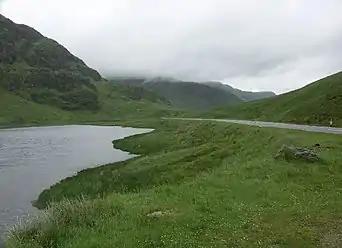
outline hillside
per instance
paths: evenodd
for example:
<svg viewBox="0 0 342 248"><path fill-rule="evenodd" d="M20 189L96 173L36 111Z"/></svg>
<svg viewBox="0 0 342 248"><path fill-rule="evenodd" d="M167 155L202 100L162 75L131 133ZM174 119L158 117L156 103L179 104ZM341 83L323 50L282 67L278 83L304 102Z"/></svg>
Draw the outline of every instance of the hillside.
<svg viewBox="0 0 342 248"><path fill-rule="evenodd" d="M201 116L209 117L224 118L249 119L298 123L309 124L328 125L330 117L334 120L335 125L342 126L342 72L340 72L315 82L301 89L271 98L255 102L240 104L233 107L218 108Z"/></svg>
<svg viewBox="0 0 342 248"><path fill-rule="evenodd" d="M72 118L71 112L62 110L48 105L44 105L36 103L20 97L4 90L0 88L0 126L11 126L18 125L33 124L48 123L48 122L56 124L60 123L67 122Z"/></svg>
<svg viewBox="0 0 342 248"><path fill-rule="evenodd" d="M1 109L0 125L51 123L59 123L92 120L116 119L149 116L161 116L178 111L170 108L168 101L154 93L140 87L129 88L122 86L110 84L103 79L98 72L88 66L80 59L73 55L65 48L55 41L45 37L34 29L25 25L15 23L0 14L0 92L1 106L7 106Z"/></svg>
<svg viewBox="0 0 342 248"><path fill-rule="evenodd" d="M206 85L202 85L197 83L191 82L176 82L165 81L161 82L154 82L146 83L144 87L153 91L162 96L170 101L173 106L181 108L198 110L199 109L208 109L216 107L222 105L227 105L234 104L242 102L239 98L232 94Z"/></svg>
<svg viewBox="0 0 342 248"><path fill-rule="evenodd" d="M268 91L255 92L247 91L243 91L239 89L233 87L229 85L223 84L220 82L216 82L212 81L210 82L206 82L202 83L219 89L221 89L227 91L234 94L242 100L246 102L254 101L272 97L277 95L274 92Z"/></svg>
<svg viewBox="0 0 342 248"><path fill-rule="evenodd" d="M173 106L179 108L195 110L201 110L213 108L219 106L239 103L243 101L230 92L206 85L193 82L189 82L176 80L167 78L158 77L156 78L148 79L140 78L119 78L111 79L111 81L117 85L130 85L141 86L150 91L160 96L169 102Z"/></svg>
<svg viewBox="0 0 342 248"><path fill-rule="evenodd" d="M25 25L17 24L1 15L0 16L0 39L1 45L0 62L0 86L3 88L24 98L38 103L42 103L68 110L99 110L99 101L96 88L92 82L102 80L100 74L94 70L86 66L84 62L73 55L66 49L55 41L47 38L35 30Z"/></svg>
<svg viewBox="0 0 342 248"><path fill-rule="evenodd" d="M69 111L60 109L56 107L44 104L39 104L29 100L20 97L4 90L0 88L0 105L5 107L0 108L0 127L8 127L28 125L57 124L68 124L96 122L104 122L116 120L134 119L159 118L165 116L180 116L185 112L173 108L167 105L156 102L152 102L146 99L135 100L131 100L132 95L127 92L123 93L123 89L102 83L97 86L100 95L99 102L100 110L95 112L83 110L81 111Z"/></svg>
<svg viewBox="0 0 342 248"><path fill-rule="evenodd" d="M214 108L219 106L237 104L237 103L253 101L275 96L275 93L271 92L255 92L243 91L221 83L219 82L201 82L203 83L182 81L171 78L157 77L150 79L135 77L130 78L128 77L113 77L109 80L116 84L125 85L141 86L159 95L168 101L173 106L186 109L201 110Z"/></svg>

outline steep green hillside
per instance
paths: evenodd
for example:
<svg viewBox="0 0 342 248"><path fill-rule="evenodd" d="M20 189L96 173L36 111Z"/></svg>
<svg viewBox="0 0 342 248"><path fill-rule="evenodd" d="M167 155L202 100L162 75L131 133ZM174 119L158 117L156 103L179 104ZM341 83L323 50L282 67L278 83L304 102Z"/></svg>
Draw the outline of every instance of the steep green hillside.
<svg viewBox="0 0 342 248"><path fill-rule="evenodd" d="M259 92L243 91L230 86L230 85L223 84L219 82L206 82L202 84L204 84L220 89L227 91L234 94L242 100L246 102L254 101L272 97L277 95L273 92L268 91L262 92L264 91Z"/></svg>
<svg viewBox="0 0 342 248"><path fill-rule="evenodd" d="M98 81L102 79L98 72L86 66L84 62L71 54L69 51L55 41L45 37L35 30L25 25L16 24L0 14L0 45L1 49L0 58L0 87L24 98L38 103L42 103L68 110L99 110L99 101L96 87L91 82Z"/></svg>
<svg viewBox="0 0 342 248"><path fill-rule="evenodd" d="M192 82L179 81L160 77L151 79L127 78L119 78L111 79L112 82L118 85L128 85L141 86L148 90L153 92L165 99L169 101L172 106L185 109L197 110L213 108L222 105L241 103L243 101L230 92L203 84Z"/></svg>
<svg viewBox="0 0 342 248"><path fill-rule="evenodd" d="M212 111L200 116L222 118L253 119L257 120L278 121L296 123L311 124L328 125L330 118L334 120L335 125L342 126L342 72L340 72L322 79L298 90L272 98L250 103L240 104L236 106L232 107L219 108L213 111Z"/></svg>
<svg viewBox="0 0 342 248"><path fill-rule="evenodd" d="M129 87L121 85L113 85L102 78L98 72L90 68L81 60L73 55L65 48L55 41L45 37L35 30L25 25L17 24L1 15L0 16L0 101L2 107L0 111L0 126L13 125L63 123L98 120L109 120L127 118L134 118L157 117L178 114L178 110L171 108L168 101L152 92L139 86Z"/></svg>

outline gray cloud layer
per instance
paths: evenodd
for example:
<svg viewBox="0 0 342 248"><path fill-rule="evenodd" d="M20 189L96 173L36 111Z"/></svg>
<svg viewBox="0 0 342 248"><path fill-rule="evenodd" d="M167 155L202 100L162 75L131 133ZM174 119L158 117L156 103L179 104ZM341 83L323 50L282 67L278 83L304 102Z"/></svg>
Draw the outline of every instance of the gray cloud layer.
<svg viewBox="0 0 342 248"><path fill-rule="evenodd" d="M231 0L99 0L95 1L81 0L62 0L58 1L36 0L4 0L1 5L1 13L18 22L33 26L44 34L57 40L78 56L105 75L114 74L155 75L169 76L189 80L219 80L240 88L251 90L273 90L279 93L300 87L312 81L342 69L342 1L338 0Z"/></svg>

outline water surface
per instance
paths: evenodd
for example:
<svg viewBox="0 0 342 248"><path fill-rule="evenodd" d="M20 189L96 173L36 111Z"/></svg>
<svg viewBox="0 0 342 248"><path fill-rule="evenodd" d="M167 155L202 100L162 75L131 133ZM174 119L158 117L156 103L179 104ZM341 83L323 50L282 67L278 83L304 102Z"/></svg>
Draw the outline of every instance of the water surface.
<svg viewBox="0 0 342 248"><path fill-rule="evenodd" d="M137 134L145 133L151 131L147 129L140 129L116 127L90 126L81 126L76 125L72 126L38 127L27 128L9 129L0 130L0 238L7 229L17 223L18 219L38 211L31 206L31 201L36 199L42 190L49 187L64 178L70 176L83 169L93 167L104 164L125 160L134 156L134 155L113 148L111 141L118 139Z"/></svg>

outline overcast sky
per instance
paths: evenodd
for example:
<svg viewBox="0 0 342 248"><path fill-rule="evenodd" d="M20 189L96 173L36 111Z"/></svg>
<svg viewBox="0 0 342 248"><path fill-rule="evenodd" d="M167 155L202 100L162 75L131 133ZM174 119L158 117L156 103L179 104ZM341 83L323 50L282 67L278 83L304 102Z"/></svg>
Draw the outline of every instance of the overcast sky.
<svg viewBox="0 0 342 248"><path fill-rule="evenodd" d="M322 77L342 70L342 0L155 0L98 0L94 1L84 0L2 0L0 4L0 12L14 21L32 26L44 35L55 39L103 75L152 75L169 76L181 79L201 81L218 80L245 90L270 90L280 93L300 87Z"/></svg>

